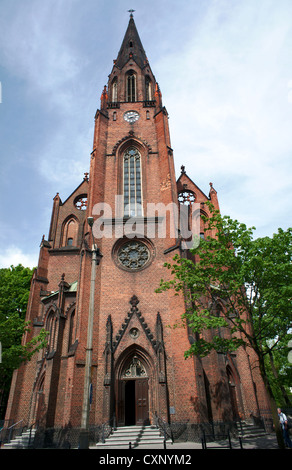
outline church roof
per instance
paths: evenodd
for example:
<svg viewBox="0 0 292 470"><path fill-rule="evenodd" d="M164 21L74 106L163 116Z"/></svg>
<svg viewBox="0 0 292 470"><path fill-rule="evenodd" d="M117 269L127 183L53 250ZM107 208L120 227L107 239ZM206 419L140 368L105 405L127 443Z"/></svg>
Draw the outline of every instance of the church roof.
<svg viewBox="0 0 292 470"><path fill-rule="evenodd" d="M78 282L79 281L76 281L69 285L68 289L66 289L66 292L77 292ZM41 298L41 302L42 301L50 299L55 296L59 294L59 290L55 290L57 291L50 292L52 293L46 296Z"/></svg>
<svg viewBox="0 0 292 470"><path fill-rule="evenodd" d="M127 29L117 58L115 64L118 68L122 69L131 57L134 61L138 64L140 68L144 67L148 61L146 54L143 47L132 15L131 15Z"/></svg>

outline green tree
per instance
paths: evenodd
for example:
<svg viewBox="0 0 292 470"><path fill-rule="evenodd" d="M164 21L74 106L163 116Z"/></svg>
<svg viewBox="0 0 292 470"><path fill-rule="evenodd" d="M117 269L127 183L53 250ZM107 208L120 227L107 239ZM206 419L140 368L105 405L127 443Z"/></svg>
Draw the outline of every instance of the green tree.
<svg viewBox="0 0 292 470"><path fill-rule="evenodd" d="M273 394L278 404L282 408L291 407L291 394L290 389L292 381L292 368L291 364L287 360L289 349L288 347L281 347L281 346L269 352L268 358L266 358L266 370L273 390Z"/></svg>
<svg viewBox="0 0 292 470"><path fill-rule="evenodd" d="M283 448L283 441L278 419L275 398L271 381L271 374L267 373L267 358L285 348L291 336L291 318L292 278L291 264L292 242L292 228L285 231L281 229L271 238L268 237L253 239L253 228L248 228L243 224L227 216L223 216L209 203L210 218L204 217L205 227L205 237L190 250L191 256L183 257L176 255L172 264L166 262L165 266L171 270L172 276L170 281L161 280L157 293L172 288L178 293L183 292L186 298L187 310L182 316L183 322L194 331L196 340L185 353L186 358L192 355L205 356L213 350L220 352L234 351L239 347L252 348L257 357L260 371L270 402L279 446ZM211 340L207 340L203 332L211 328L214 333ZM219 298L223 307L218 314L217 308Z"/></svg>
<svg viewBox="0 0 292 470"><path fill-rule="evenodd" d="M26 322L25 318L30 289L30 285L33 272L30 268L26 268L21 265L14 267L0 269L0 339L2 347L2 361L0 364L0 388L2 396L1 403L1 413L3 417L10 386L13 370L19 367L22 362L29 360L36 351L45 346L47 334L44 330L26 344L22 344L22 338L25 332L30 331L30 322Z"/></svg>

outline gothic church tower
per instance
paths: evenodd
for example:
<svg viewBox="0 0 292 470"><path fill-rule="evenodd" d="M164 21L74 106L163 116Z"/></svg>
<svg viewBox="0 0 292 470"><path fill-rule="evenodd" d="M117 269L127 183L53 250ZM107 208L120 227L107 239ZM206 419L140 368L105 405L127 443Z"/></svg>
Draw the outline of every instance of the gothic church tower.
<svg viewBox="0 0 292 470"><path fill-rule="evenodd" d="M14 373L6 419L21 420L28 424L39 422L47 428L70 425L80 429L109 422L118 426L153 423L157 417L174 427L179 423L195 424L216 420L226 421L259 413L260 408L267 408L263 388L250 357L241 349L232 356L213 353L203 360L196 358L185 360L184 353L195 338L184 328L173 328L185 310L184 298L171 292L156 294L154 289L169 275L163 264L171 261L174 255L187 256L175 226L179 205L198 204L202 213L207 214L205 203L210 199L218 209L217 194L211 183L209 195L205 195L187 175L183 166L180 177L176 181L168 122L168 113L162 103L162 95L144 50L132 14L118 55L101 96L100 109L96 111L92 153L90 157L90 171L72 194L63 203L58 193L54 199L51 223L48 240L42 239L38 266L33 277L27 315L33 326L25 341L44 328L50 333L47 349L35 355L30 362L23 365ZM149 206L169 209L164 213L149 210Z"/></svg>

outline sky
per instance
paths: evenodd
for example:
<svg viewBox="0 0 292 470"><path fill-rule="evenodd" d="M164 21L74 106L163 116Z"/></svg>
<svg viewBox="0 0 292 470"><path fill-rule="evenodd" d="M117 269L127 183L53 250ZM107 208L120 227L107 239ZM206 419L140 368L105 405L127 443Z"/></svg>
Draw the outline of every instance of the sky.
<svg viewBox="0 0 292 470"><path fill-rule="evenodd" d="M286 0L79 0L0 0L0 197L0 268L21 264L31 267L37 266L41 236L48 237L53 199L58 191L63 202L83 180L84 173L88 171L93 139L94 115L100 104L100 96L119 50L129 21L128 9L134 9L134 19L151 67L162 92L163 103L168 112L177 179L183 164L188 175L205 194L209 194L209 182L216 188L222 213L256 228L255 237L271 236L280 228L286 229L291 226L292 110L292 0Z"/></svg>

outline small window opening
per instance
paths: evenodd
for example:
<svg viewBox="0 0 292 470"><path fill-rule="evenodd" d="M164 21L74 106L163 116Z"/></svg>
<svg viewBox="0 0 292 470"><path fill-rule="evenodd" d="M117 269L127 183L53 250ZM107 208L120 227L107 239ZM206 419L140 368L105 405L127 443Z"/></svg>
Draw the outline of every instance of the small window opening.
<svg viewBox="0 0 292 470"><path fill-rule="evenodd" d="M112 83L112 101L113 103L117 103L118 99L118 87L117 78L114 78L113 82Z"/></svg>
<svg viewBox="0 0 292 470"><path fill-rule="evenodd" d="M152 86L150 78L147 75L145 78L145 87L146 97L145 95L146 101L151 101L153 99L152 94Z"/></svg>
<svg viewBox="0 0 292 470"><path fill-rule="evenodd" d="M127 101L130 102L135 102L136 100L136 77L134 73L130 73L127 77Z"/></svg>

